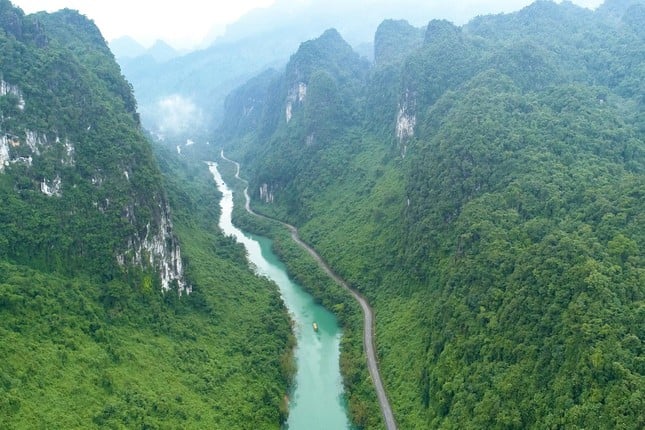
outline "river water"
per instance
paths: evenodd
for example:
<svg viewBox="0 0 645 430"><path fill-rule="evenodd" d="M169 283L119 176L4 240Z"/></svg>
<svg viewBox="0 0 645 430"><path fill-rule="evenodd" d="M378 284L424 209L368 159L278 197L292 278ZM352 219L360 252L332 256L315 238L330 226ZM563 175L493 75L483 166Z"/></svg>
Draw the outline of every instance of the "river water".
<svg viewBox="0 0 645 430"><path fill-rule="evenodd" d="M259 275L267 277L278 285L282 298L291 315L293 321L297 344L295 354L297 369L294 388L289 397L289 416L285 428L292 430L336 430L351 429L347 413L339 365L339 352L341 332L334 315L321 306L315 303L312 297L288 277L285 266L272 251L272 241L266 238L247 234L233 225L232 220L233 201L232 192L223 180L214 162L209 167L219 190L223 195L220 204L222 210L219 225L224 234L232 236L246 248L249 263ZM318 325L318 331L314 331L313 322Z"/></svg>

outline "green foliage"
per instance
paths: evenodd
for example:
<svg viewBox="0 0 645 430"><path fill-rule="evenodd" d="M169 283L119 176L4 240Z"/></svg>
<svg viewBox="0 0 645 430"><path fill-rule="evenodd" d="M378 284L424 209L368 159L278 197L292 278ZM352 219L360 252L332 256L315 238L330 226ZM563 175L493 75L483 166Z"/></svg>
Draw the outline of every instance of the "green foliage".
<svg viewBox="0 0 645 430"><path fill-rule="evenodd" d="M237 89L227 96L224 105L225 114L220 131L223 139L243 133L247 133L252 132L259 127L264 112L267 101L267 93L271 85L278 75L276 71L271 69L250 80L243 86Z"/></svg>
<svg viewBox="0 0 645 430"><path fill-rule="evenodd" d="M6 0L0 0L0 78L11 88L8 95L0 97L0 133L10 158L0 174L0 362L0 429L55 428L208 428L279 429L286 413L284 398L290 379L289 361L292 344L289 320L275 287L250 273L242 249L220 233L216 223L219 213L216 192L205 165L186 166L176 162L164 163L165 184L150 145L139 128L134 98L96 26L74 11L25 16ZM194 292L180 295L176 284L163 295L158 274L147 263L137 264L128 262L151 231L157 231L168 212L168 202L175 213L173 237L181 241L186 277ZM57 178L62 183L58 194L46 195L40 189Z"/></svg>
<svg viewBox="0 0 645 430"><path fill-rule="evenodd" d="M377 347L386 385L401 428L641 428L643 424L642 312L644 295L645 163L642 93L644 52L641 31L624 11L631 7L637 17L643 2L591 12L570 4L539 1L517 13L477 18L461 29L441 20L429 23L424 44L396 62L376 65L365 80L345 84L337 78L326 94L353 94L344 104L353 106L359 121L342 122L304 100L305 120L295 114L287 126L259 124L258 129L228 140L226 145L245 159L256 209L298 225L302 238L314 246L339 274L368 297L376 310ZM350 371L344 371L354 420L361 423L367 398ZM315 149L303 144L310 121L316 119L316 126L334 130L334 138ZM394 126L401 111L415 119L414 136L397 140ZM291 76L287 73L268 107L283 113ZM328 62L321 61L320 77L349 75ZM257 189L265 183L273 192L273 201L260 201ZM327 306L342 313L345 309L332 301ZM407 41L404 26L399 37Z"/></svg>
<svg viewBox="0 0 645 430"><path fill-rule="evenodd" d="M84 277L70 278L43 273L0 261L0 330L3 340L0 357L4 364L0 373L0 428L60 427L71 428L112 428L148 426L158 428L279 428L286 413L283 400L290 377L289 361L291 346L289 320L275 287L251 274L239 245L219 233L216 223L218 213L216 192L204 167L199 174L182 172L182 165L167 166L169 197L176 212L175 223L187 261L187 274L195 291L179 300L176 293L161 294L150 273L140 274L138 283L115 280L103 284Z"/></svg>
<svg viewBox="0 0 645 430"><path fill-rule="evenodd" d="M288 82L293 83L303 82L307 83L312 75L317 71L323 70L330 74L341 86L360 79L367 71L367 64L354 52L349 44L343 40L339 33L334 28L324 32L319 38L302 43L297 53L291 59L287 65L285 73Z"/></svg>
<svg viewBox="0 0 645 430"><path fill-rule="evenodd" d="M380 66L388 64L397 64L404 60L413 50L421 46L423 39L423 31L414 27L404 20L386 20L379 25L376 31L374 38L374 63Z"/></svg>
<svg viewBox="0 0 645 430"><path fill-rule="evenodd" d="M316 72L311 76L307 94L308 102L305 106L304 113L304 120L305 132L307 136L307 144L311 145L320 144L324 144L333 139L338 130L338 125L343 123L342 106L340 101L337 87L332 77L328 74L324 72Z"/></svg>
<svg viewBox="0 0 645 430"><path fill-rule="evenodd" d="M1 179L5 184L1 189L3 204L0 210L0 219L7 230L6 256L14 262L39 269L72 275L82 272L108 280L121 274L115 255L126 252L132 237L145 238L147 224L154 228L159 222L165 202L159 173L148 143L138 128L134 97L95 25L77 13L67 10L52 14L23 15L16 9L9 9L10 22L20 26L21 31L0 30L0 65L3 80L17 89L24 100L24 109L17 109L16 94L2 97L0 132L14 139L8 155L16 162L6 166ZM41 193L41 183L50 182L60 177L60 196L46 196Z"/></svg>
<svg viewBox="0 0 645 430"><path fill-rule="evenodd" d="M222 162L220 170L226 181L235 191L234 217L236 225L242 226L244 230L272 238L274 245L274 250L286 264L290 276L306 289L320 303L336 315L343 329L341 344L340 367L346 392L350 393L349 412L353 423L359 428L382 428L381 415L366 364L363 348L363 315L360 307L353 297L333 281L304 250L293 241L289 232L285 227L277 223L249 215L244 208L245 204L243 193L246 183L235 179L235 170L230 163Z"/></svg>

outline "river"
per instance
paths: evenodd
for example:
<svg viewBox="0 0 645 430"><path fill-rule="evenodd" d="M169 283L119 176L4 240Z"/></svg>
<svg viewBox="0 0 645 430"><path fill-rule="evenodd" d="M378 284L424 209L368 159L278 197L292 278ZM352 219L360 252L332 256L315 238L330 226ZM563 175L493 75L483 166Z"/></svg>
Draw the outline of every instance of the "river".
<svg viewBox="0 0 645 430"><path fill-rule="evenodd" d="M209 167L222 197L220 204L222 210L219 225L224 234L232 236L246 248L249 263L259 275L267 277L277 284L284 302L292 318L297 342L295 357L297 368L294 387L290 396L288 420L285 427L290 430L333 430L351 429L347 414L346 404L339 364L341 330L334 315L321 306L315 303L312 297L288 277L285 266L272 251L272 241L266 238L245 233L232 224L233 199L232 192L222 178L215 163L210 163ZM316 332L313 327L314 321L319 328Z"/></svg>

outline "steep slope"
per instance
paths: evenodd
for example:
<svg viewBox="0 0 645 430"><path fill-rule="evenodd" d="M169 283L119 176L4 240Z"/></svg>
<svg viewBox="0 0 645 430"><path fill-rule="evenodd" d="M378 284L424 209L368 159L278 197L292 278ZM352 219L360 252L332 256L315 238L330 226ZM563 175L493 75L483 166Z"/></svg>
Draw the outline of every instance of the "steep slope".
<svg viewBox="0 0 645 430"><path fill-rule="evenodd" d="M3 203L1 210L8 257L17 263L29 265L40 270L56 271L67 274L90 273L109 280L132 266L161 273L161 288L169 289L173 283L180 291L185 288L179 247L173 234L168 207L149 145L138 129L136 103L97 27L75 12L65 10L55 14L24 17L7 2L3 2L2 82L3 86L2 137L0 143Z"/></svg>
<svg viewBox="0 0 645 430"><path fill-rule="evenodd" d="M308 172L323 172L327 175L332 174L331 170L339 167L326 164L327 160L315 157L321 150L335 144L359 118L359 107L356 101L367 76L368 63L357 56L336 30L332 29L322 34L319 38L303 43L287 64L284 74L273 80L267 88L262 118L255 132L262 137L257 158L263 167L257 169L262 174L251 182L252 189L262 189L262 200L269 201L277 190L294 198L283 207L293 217L305 217L307 209L301 201L303 190L289 190L299 185L291 180ZM312 178L313 181L326 181L324 177ZM292 163L293 159L303 160L304 164ZM244 128L249 120L244 120Z"/></svg>
<svg viewBox="0 0 645 430"><path fill-rule="evenodd" d="M6 0L0 2L0 251L0 428L206 428L279 428L285 410L283 393L287 392L290 326L275 287L251 274L240 248L219 233L215 224L218 215L217 198L206 169L200 178L177 178L164 189L164 178L139 124L135 100L101 34L90 20L72 10L26 16ZM179 166L166 167L165 173L178 175Z"/></svg>
<svg viewBox="0 0 645 430"><path fill-rule="evenodd" d="M643 425L642 312L645 280L643 270L643 196L645 164L642 87L644 53L640 28L631 24L631 15L604 12L613 2L594 13L567 3L539 1L517 13L479 17L463 27L435 19L427 25L423 45L415 49L412 29L385 23L376 38L376 52L384 53L397 41L411 50L403 57L378 62L366 75L329 93L346 91L342 102L355 114L343 123L316 106L318 127L335 130L325 145L307 145L307 123L294 113L288 123L289 85L283 85L280 95L270 94L264 106L275 103L255 130L223 143L244 157L258 210L296 223L302 235L341 275L368 297L376 310L377 342L384 378L401 428L638 428ZM335 69L323 61L316 73L333 75ZM624 7L637 14L643 2L632 2ZM309 99L296 106L306 113Z"/></svg>

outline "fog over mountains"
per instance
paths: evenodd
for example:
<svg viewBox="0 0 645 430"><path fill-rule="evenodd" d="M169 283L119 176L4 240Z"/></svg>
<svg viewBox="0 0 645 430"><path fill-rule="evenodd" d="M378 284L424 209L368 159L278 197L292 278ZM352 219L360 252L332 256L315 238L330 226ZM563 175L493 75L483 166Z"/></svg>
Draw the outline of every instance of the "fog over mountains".
<svg viewBox="0 0 645 430"><path fill-rule="evenodd" d="M150 130L161 136L182 134L190 130L191 134L205 136L214 130L205 129L201 121L194 121L192 115L196 118L205 118L215 127L221 123L223 102L227 93L253 76L266 69L283 67L302 42L316 37L329 28L335 28L354 48L358 53L370 59L373 55L373 36L379 24L386 19L404 19L414 26L423 27L431 18L444 18L461 25L477 15L513 11L531 2L523 0L506 1L502 3L489 1L443 2L364 0L348 2L338 0L328 1L297 1L279 0L270 7L255 9L228 26L222 35L216 27L212 33L213 41L208 47L181 56L172 54L172 48L161 49L158 43L147 50L132 39L125 37L112 41L111 46L127 79L133 84L144 124ZM597 6L597 1L579 1L580 5Z"/></svg>

